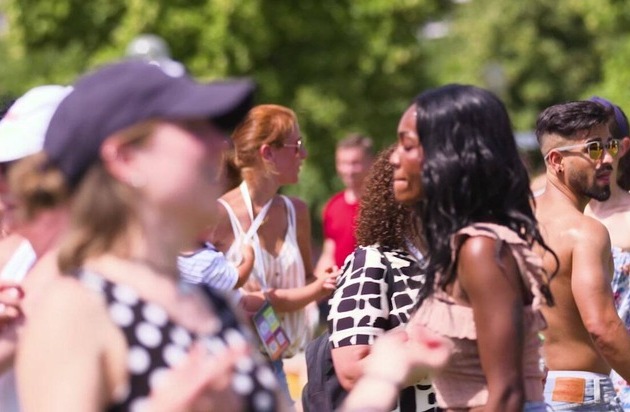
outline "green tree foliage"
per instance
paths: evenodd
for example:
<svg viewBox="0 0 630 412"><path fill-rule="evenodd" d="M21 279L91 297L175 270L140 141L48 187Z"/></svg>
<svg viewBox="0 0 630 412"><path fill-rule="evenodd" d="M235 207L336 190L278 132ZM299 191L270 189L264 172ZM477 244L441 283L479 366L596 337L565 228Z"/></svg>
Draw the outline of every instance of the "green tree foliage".
<svg viewBox="0 0 630 412"><path fill-rule="evenodd" d="M259 102L276 102L293 108L298 114L309 153L300 184L287 191L307 199L317 220L322 204L339 185L334 176L334 143L348 132L362 132L374 137L379 147L394 142L398 118L415 94L432 84L425 72L426 57L419 44L417 33L424 22L444 12L452 3L439 0L303 0L297 2L282 0L4 0L10 29L0 50L12 62L0 70L0 91L20 93L37 84L71 82L76 75L96 65L122 57L129 42L140 33L154 33L164 38L171 47L173 58L184 63L194 76L207 79L229 76L252 76L259 82Z"/></svg>
<svg viewBox="0 0 630 412"><path fill-rule="evenodd" d="M77 75L92 67L122 57L129 42L140 33L155 33L167 40L174 58L184 63L195 76L205 79L233 76L252 76L260 83L259 103L273 102L288 106L297 111L309 153L299 184L287 191L306 198L317 220L323 201L341 185L334 177L334 143L351 130L373 136L380 148L394 141L397 120L412 97L425 88L449 82L473 83L494 89L506 102L517 130L532 129L537 114L550 104L599 94L630 110L630 96L624 87L630 79L630 71L626 68L630 55L630 2L623 0L520 0L299 0L0 0L0 7L7 16L9 31L0 38L0 94L19 94L40 83L71 83ZM429 21L448 21L449 35L432 41L420 35L422 27Z"/></svg>
<svg viewBox="0 0 630 412"><path fill-rule="evenodd" d="M452 18L452 35L442 41L444 47L450 49L455 59L441 61L438 67L447 67L447 70L438 70L442 81L451 81L458 78L493 88L505 101L513 113L513 119L518 128L530 128L539 109L560 101L578 97L582 85L595 82L600 76L599 62L591 56L594 40L585 24L584 15L566 2L557 3L540 0L512 1L508 0L474 0L457 9ZM492 75L503 77L493 80Z"/></svg>
<svg viewBox="0 0 630 412"><path fill-rule="evenodd" d="M630 56L629 30L630 3L618 0L563 0L556 2L541 0L472 0L453 10L450 19L452 31L450 36L428 45L428 53L434 56L430 70L440 82L465 81L493 88L508 105L516 128L522 130L533 128L537 114L544 108L556 103L588 97L593 94L599 94L623 105L630 102L630 95L624 92L624 81L630 77L630 72L624 67ZM501 83L491 77L499 74ZM439 51L449 50L448 55Z"/></svg>

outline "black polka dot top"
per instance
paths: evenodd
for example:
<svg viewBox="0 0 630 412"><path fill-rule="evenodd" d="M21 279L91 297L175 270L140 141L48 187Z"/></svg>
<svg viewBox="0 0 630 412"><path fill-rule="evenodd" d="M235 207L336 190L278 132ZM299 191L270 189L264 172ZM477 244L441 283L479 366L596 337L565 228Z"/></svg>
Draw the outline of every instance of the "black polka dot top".
<svg viewBox="0 0 630 412"><path fill-rule="evenodd" d="M134 290L127 286L111 282L96 273L83 270L78 273L79 279L88 287L104 296L112 321L123 330L128 346L128 386L116 401L106 409L110 412L128 411L133 412L142 411L151 390L170 368L176 365L184 359L188 350L194 341L201 340L206 346L210 355L219 355L232 345L240 345L247 338L226 300L208 288L202 287L222 324L216 334L203 336L193 333L173 322L161 306L142 300ZM249 357L237 362L232 384L234 392L243 396L245 411L273 411L279 409L275 393L277 386L275 377L268 365L258 358Z"/></svg>

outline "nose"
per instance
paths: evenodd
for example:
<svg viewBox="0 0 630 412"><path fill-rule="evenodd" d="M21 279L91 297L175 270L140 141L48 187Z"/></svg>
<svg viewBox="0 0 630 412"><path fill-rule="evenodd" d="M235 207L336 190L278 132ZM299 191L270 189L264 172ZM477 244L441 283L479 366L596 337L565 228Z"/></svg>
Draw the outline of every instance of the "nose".
<svg viewBox="0 0 630 412"><path fill-rule="evenodd" d="M299 150L299 154L300 158L304 160L305 159L308 157L308 152L305 146L303 145L302 145Z"/></svg>
<svg viewBox="0 0 630 412"><path fill-rule="evenodd" d="M612 163L613 161L613 157L607 148L604 148L603 153L601 158L601 162L604 163Z"/></svg>
<svg viewBox="0 0 630 412"><path fill-rule="evenodd" d="M399 146L397 145L395 149L392 152L389 157L389 161L392 166L396 167L399 165L399 161L400 157L399 158L398 150Z"/></svg>

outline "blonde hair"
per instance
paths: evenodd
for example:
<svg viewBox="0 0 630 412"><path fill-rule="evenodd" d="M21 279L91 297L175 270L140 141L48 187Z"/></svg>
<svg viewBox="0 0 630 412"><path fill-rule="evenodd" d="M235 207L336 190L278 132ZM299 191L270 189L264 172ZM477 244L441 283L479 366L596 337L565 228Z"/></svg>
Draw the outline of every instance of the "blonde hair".
<svg viewBox="0 0 630 412"><path fill-rule="evenodd" d="M67 236L61 246L59 254L59 267L64 272L72 272L82 266L86 259L110 252L118 254L122 257L126 257L127 246L125 238L135 223L137 212L135 206L137 200L135 191L128 185L114 178L106 169L104 164L99 160L90 167L76 189L72 203L70 228ZM126 144L144 144L155 128L156 121L146 121L138 124L119 132Z"/></svg>
<svg viewBox="0 0 630 412"><path fill-rule="evenodd" d="M294 131L298 124L296 115L292 110L283 106L270 104L256 106L250 110L243 121L235 130L232 136L234 144L234 163L240 169L255 167L260 163L259 149L265 144L276 146L280 146L288 136Z"/></svg>

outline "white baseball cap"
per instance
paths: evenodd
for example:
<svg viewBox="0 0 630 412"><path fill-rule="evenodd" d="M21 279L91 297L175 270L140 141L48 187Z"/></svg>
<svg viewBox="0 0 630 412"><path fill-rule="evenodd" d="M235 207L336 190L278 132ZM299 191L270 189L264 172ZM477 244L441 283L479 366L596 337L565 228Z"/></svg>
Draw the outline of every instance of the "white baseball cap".
<svg viewBox="0 0 630 412"><path fill-rule="evenodd" d="M44 85L32 89L15 101L6 114L0 121L0 162L14 161L41 151L43 147L45 134L53 114L63 99L74 89L70 86L50 85Z"/></svg>

